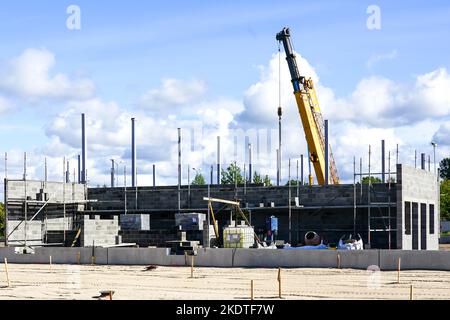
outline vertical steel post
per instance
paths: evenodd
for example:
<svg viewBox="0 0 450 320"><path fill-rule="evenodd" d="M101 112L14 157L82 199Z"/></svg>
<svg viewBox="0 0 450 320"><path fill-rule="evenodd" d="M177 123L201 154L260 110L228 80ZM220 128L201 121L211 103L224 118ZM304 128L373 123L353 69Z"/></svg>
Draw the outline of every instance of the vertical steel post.
<svg viewBox="0 0 450 320"><path fill-rule="evenodd" d="M87 180L87 174L86 170L87 164L87 145L86 126L86 118L84 112L82 115L82 166L81 183L86 184Z"/></svg>
<svg viewBox="0 0 450 320"><path fill-rule="evenodd" d="M78 182L80 185L81 181L81 157L82 156L78 155L78 173L77 171L78 177Z"/></svg>
<svg viewBox="0 0 450 320"><path fill-rule="evenodd" d="M422 170L426 170L426 157L425 153L422 153L421 156L421 168Z"/></svg>
<svg viewBox="0 0 450 320"><path fill-rule="evenodd" d="M67 177L64 177L67 173L65 166L66 164L66 159L64 156L63 161L63 205L63 239L64 247L66 244L66 198L66 189Z"/></svg>
<svg viewBox="0 0 450 320"><path fill-rule="evenodd" d="M126 168L126 164L124 164L124 212L126 216L127 214L127 187L126 174L127 176Z"/></svg>
<svg viewBox="0 0 450 320"><path fill-rule="evenodd" d="M44 162L44 182L45 188L48 180L48 170L47 161L47 157L45 157Z"/></svg>
<svg viewBox="0 0 450 320"><path fill-rule="evenodd" d="M371 173L371 145L369 145L369 150L368 167L368 171L369 177L367 193L368 199L368 247L371 248L371 195L370 197L372 184Z"/></svg>
<svg viewBox="0 0 450 320"><path fill-rule="evenodd" d="M385 174L385 140L382 140L382 146L381 157L382 175L382 182L385 183L386 183Z"/></svg>
<svg viewBox="0 0 450 320"><path fill-rule="evenodd" d="M249 148L249 182L251 185L252 181L252 145L250 142L248 146Z"/></svg>
<svg viewBox="0 0 450 320"><path fill-rule="evenodd" d="M296 176L297 191L297 195L296 195L299 202L299 188L300 184L299 177L299 162L297 159L296 166L297 171L296 169L297 177Z"/></svg>
<svg viewBox="0 0 450 320"><path fill-rule="evenodd" d="M279 167L280 169L279 161L280 157L279 156L279 149L276 150L276 154L277 160L276 159L277 167L277 186L280 186L280 172Z"/></svg>
<svg viewBox="0 0 450 320"><path fill-rule="evenodd" d="M213 173L214 167L215 166L211 165L210 172L210 185L213 185L214 182L213 179L214 181L213 177Z"/></svg>
<svg viewBox="0 0 450 320"><path fill-rule="evenodd" d="M324 121L325 141L325 185L328 185L329 183L329 147L328 124L328 120L326 120Z"/></svg>
<svg viewBox="0 0 450 320"><path fill-rule="evenodd" d="M221 138L219 135L217 138L217 185L220 185L220 178L221 160Z"/></svg>
<svg viewBox="0 0 450 320"><path fill-rule="evenodd" d="M292 202L291 195L291 159L289 159L288 176L288 182L289 200L289 207L288 205L289 211L289 227L288 225L289 231L289 244L292 244L292 211L291 206Z"/></svg>
<svg viewBox="0 0 450 320"><path fill-rule="evenodd" d="M70 183L70 161L67 161L66 164L66 173L65 171L66 177L66 183Z"/></svg>
<svg viewBox="0 0 450 320"><path fill-rule="evenodd" d="M304 156L302 153L301 158L301 184L303 187L304 183Z"/></svg>
<svg viewBox="0 0 450 320"><path fill-rule="evenodd" d="M415 167L417 170L417 150L415 150Z"/></svg>
<svg viewBox="0 0 450 320"><path fill-rule="evenodd" d="M180 213L181 209L181 196L182 170L181 166L182 158L182 151L181 147L182 139L182 135L181 128L178 128L178 213Z"/></svg>
<svg viewBox="0 0 450 320"><path fill-rule="evenodd" d="M132 182L132 187L135 188L137 184L136 178L137 178L136 158L136 149L135 122L136 122L135 118L132 118L131 121L132 128L131 137L131 158Z"/></svg>
<svg viewBox="0 0 450 320"><path fill-rule="evenodd" d="M357 235L356 234L356 219L357 211L356 192L356 157L354 157L353 162L353 186L354 192L353 196L354 200L353 207L354 210L353 215L353 234Z"/></svg>
<svg viewBox="0 0 450 320"><path fill-rule="evenodd" d="M153 186L155 189L156 185L156 166L157 165L153 164Z"/></svg>
<svg viewBox="0 0 450 320"><path fill-rule="evenodd" d="M112 164L111 171L111 188L114 188L115 186L115 163L114 159L111 159Z"/></svg>
<svg viewBox="0 0 450 320"><path fill-rule="evenodd" d="M24 171L23 175L24 185L24 232L25 236L24 240L25 244L25 251L27 248L27 240L28 220L28 206L27 187L27 155L25 151L24 156Z"/></svg>
<svg viewBox="0 0 450 320"><path fill-rule="evenodd" d="M279 149L278 156L279 158L278 163L279 167L278 168L278 181L277 183L278 187L281 183L282 171L282 118L283 112L281 106L281 104L278 109L279 125L279 142L278 151Z"/></svg>

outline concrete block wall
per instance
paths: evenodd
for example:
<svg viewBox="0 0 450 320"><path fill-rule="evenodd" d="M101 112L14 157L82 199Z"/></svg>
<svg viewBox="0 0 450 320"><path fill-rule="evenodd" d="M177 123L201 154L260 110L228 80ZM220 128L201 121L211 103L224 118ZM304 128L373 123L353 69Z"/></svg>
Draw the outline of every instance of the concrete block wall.
<svg viewBox="0 0 450 320"><path fill-rule="evenodd" d="M68 217L64 218L48 218L46 221L46 230L49 231L54 231L71 230L73 225L73 218L71 217Z"/></svg>
<svg viewBox="0 0 450 320"><path fill-rule="evenodd" d="M299 186L298 191L300 208L292 207L292 243L296 245L303 242L304 234L309 231L320 232L326 242L337 242L344 234L349 235L353 232L353 215L354 189L353 185L328 186ZM239 186L237 190L238 197L241 201L241 207L252 207L252 223L256 230L264 228L266 219L272 215L276 215L279 219L279 228L278 239L289 241L288 222L288 211L289 187L281 187L248 186L245 193L243 186ZM138 212L145 212L151 216L152 230L172 230L174 226L174 215L178 210L178 192L177 187L141 187L137 189L138 199ZM113 209L118 214L124 211L124 188L90 188L88 192L89 199L98 199L97 203L92 203L92 209L107 214ZM181 191L181 208L207 213L207 203L202 199L208 195L207 187L191 187L191 197L188 198L188 188L184 186ZM226 199L235 199L235 186L217 185L211 187L211 197ZM366 243L368 238L367 233L367 209L358 209L356 224L356 233L361 235ZM388 202L388 184L373 184L372 202ZM367 204L368 185L357 185L357 196L356 201L359 206ZM372 247L388 248L387 237L376 237L372 236ZM128 189L128 210L135 208L135 189ZM226 225L230 213L226 210L222 210L217 217L222 223L222 227ZM396 189L394 183L391 187L391 202L396 203ZM297 195L297 187L291 187L292 201ZM220 204L212 204L215 210L219 209ZM263 209L259 209L261 203L265 205ZM391 215L395 218L395 207ZM343 206L343 208L333 208L333 206ZM270 203L274 203L275 207L271 208ZM395 233L391 237L396 238ZM395 239L393 243L395 248Z"/></svg>
<svg viewBox="0 0 450 320"><path fill-rule="evenodd" d="M67 217L66 219L62 218L48 219L45 224L43 220L37 219L27 223L27 243L31 245L39 245L43 244L47 232L69 230L71 230L72 226L72 217ZM25 240L25 223L21 223L22 220L10 220L7 225L6 232L9 235L19 224L19 226L10 236L8 240L10 245L15 246L20 244L19 240Z"/></svg>
<svg viewBox="0 0 450 320"><path fill-rule="evenodd" d="M43 227L41 221L32 221L27 223L27 230L26 234L27 236L27 244L32 245L37 245L42 244L43 236ZM8 241L9 245L21 245L25 239L25 223L22 223L10 236ZM20 221L9 221L8 225L7 223L6 234L8 235L19 225Z"/></svg>
<svg viewBox="0 0 450 320"><path fill-rule="evenodd" d="M299 186L299 204L303 206L321 206L325 205L332 206L352 206L354 193L353 185L328 186ZM138 210L178 210L178 192L177 187L139 187L137 191L138 199ZM241 201L243 207L248 203L250 207L259 207L260 203L267 205L272 202L277 206L287 206L289 197L289 187L274 187L248 186L245 193L243 185L237 188L237 196ZM91 204L94 210L124 210L124 188L88 188L88 199L95 199L99 202ZM204 186L192 186L189 199L187 186L183 186L181 192L181 209L207 209L207 203L202 199L208 196L208 188ZM236 192L234 186L212 185L210 191L213 198L234 200ZM135 197L136 189L127 187L127 206L129 210L135 208ZM363 185L363 196L357 198L358 204L367 204L367 186ZM387 190L387 184L374 185L374 189ZM293 202L297 192L297 187L291 187ZM395 201L395 187L390 196ZM214 204L214 208L221 205Z"/></svg>
<svg viewBox="0 0 450 320"><path fill-rule="evenodd" d="M103 246L112 245L116 244L116 238L119 234L120 229L119 225L118 216L113 217L113 219L100 219L100 215L96 215L92 220L87 214L82 221L81 244L82 247Z"/></svg>
<svg viewBox="0 0 450 320"><path fill-rule="evenodd" d="M45 209L40 211L33 221L28 223L27 239L45 239L45 231L56 231L71 230L73 223L71 214L80 210L84 210L84 205L73 204L73 201L80 201L86 199L86 189L84 185L71 183L66 184L55 182L32 181L14 180L6 180L5 186L6 222L7 235L25 218L24 210L25 188L28 201L44 201L44 197L40 198L41 190L48 195L49 202ZM27 204L27 216L29 220L42 208L43 202L31 202ZM17 245L17 239L24 239L24 223L22 223L9 239L10 245ZM63 207L60 203L64 200L71 203L66 204L66 220L63 219ZM42 241L32 241L33 244L42 244ZM44 227L44 222L47 215L47 223Z"/></svg>
<svg viewBox="0 0 450 320"><path fill-rule="evenodd" d="M50 198L56 201L62 201L64 198L66 201L77 200L85 200L85 186L81 184L70 183L65 185L65 197L64 192L63 183L55 182L31 181L26 181L27 197L29 197L33 200L37 200L36 196L42 188L46 194L47 193ZM7 194L9 199L19 199L23 200L25 196L25 182L22 180L7 180L6 188Z"/></svg>
<svg viewBox="0 0 450 320"><path fill-rule="evenodd" d="M397 165L397 172L397 249L410 250L414 249L413 240L418 243L417 250L423 250L425 246L427 250L439 250L440 223L439 202L440 190L439 192L438 180L436 175L428 171L401 165ZM411 202L411 234L407 234L405 216L405 202ZM430 205L434 205L434 233L430 233ZM417 216L415 220L413 215L412 208L412 203L417 203ZM425 205L426 212L424 214L425 220L425 224L422 223L422 208L421 204Z"/></svg>

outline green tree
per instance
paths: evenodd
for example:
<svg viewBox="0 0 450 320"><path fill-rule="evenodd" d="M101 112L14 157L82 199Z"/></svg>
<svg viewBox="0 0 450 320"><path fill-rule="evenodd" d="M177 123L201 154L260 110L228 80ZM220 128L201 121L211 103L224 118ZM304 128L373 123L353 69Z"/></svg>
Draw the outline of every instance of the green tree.
<svg viewBox="0 0 450 320"><path fill-rule="evenodd" d="M296 186L295 187L300 184L300 182L296 180L291 180L289 185L289 181L286 183L286 186L289 186L290 185L292 187Z"/></svg>
<svg viewBox="0 0 450 320"><path fill-rule="evenodd" d="M256 172L254 172L253 179L253 183L256 184L263 184L264 182L262 178L261 179L261 175Z"/></svg>
<svg viewBox="0 0 450 320"><path fill-rule="evenodd" d="M381 183L383 181L379 178L371 176L370 179L371 184L377 183ZM369 184L369 177L363 177L362 182L364 184Z"/></svg>
<svg viewBox="0 0 450 320"><path fill-rule="evenodd" d="M446 179L441 182L440 189L441 196L440 201L440 207L441 219L443 220L450 221L450 179Z"/></svg>
<svg viewBox="0 0 450 320"><path fill-rule="evenodd" d="M236 162L233 162L226 170L222 170L221 174L222 176L221 183L224 184L235 184L237 181L237 184L244 184L244 178L241 173L241 169L237 166Z"/></svg>
<svg viewBox="0 0 450 320"><path fill-rule="evenodd" d="M440 177L447 180L450 179L450 158L446 158L441 161L439 166L440 168Z"/></svg>
<svg viewBox="0 0 450 320"><path fill-rule="evenodd" d="M266 187L270 187L272 186L272 182L267 174L264 178L263 182Z"/></svg>
<svg viewBox="0 0 450 320"><path fill-rule="evenodd" d="M5 229L4 231L5 225L5 209L3 203L0 203L0 235L2 238L5 234Z"/></svg>
<svg viewBox="0 0 450 320"><path fill-rule="evenodd" d="M192 180L192 185L201 186L205 185L206 183L205 179L203 175L201 173L197 172L193 181Z"/></svg>

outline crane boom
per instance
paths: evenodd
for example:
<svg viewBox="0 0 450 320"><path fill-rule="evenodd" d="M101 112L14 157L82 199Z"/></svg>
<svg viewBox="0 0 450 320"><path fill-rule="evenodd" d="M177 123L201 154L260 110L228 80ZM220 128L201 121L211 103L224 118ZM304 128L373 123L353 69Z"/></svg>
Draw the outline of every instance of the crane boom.
<svg viewBox="0 0 450 320"><path fill-rule="evenodd" d="M325 170L326 165L325 156L324 123L313 82L310 78L308 79L300 74L295 54L290 39L290 32L289 28L285 28L277 34L276 39L283 43L287 61L291 76L291 80L294 88L294 93L302 122L310 154L310 159L313 164L319 185L326 185ZM339 184L339 178L331 147L329 147L329 175L330 179L333 184Z"/></svg>

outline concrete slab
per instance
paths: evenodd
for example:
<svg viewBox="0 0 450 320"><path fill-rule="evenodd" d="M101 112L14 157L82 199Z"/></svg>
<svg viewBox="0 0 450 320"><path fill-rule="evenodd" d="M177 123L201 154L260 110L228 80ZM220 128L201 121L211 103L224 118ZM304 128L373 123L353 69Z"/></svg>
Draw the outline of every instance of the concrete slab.
<svg viewBox="0 0 450 320"><path fill-rule="evenodd" d="M380 250L348 251L342 251L340 250L336 253L340 255L340 262L341 268L363 269L367 269L370 266L374 265L379 266L379 254Z"/></svg>
<svg viewBox="0 0 450 320"><path fill-rule="evenodd" d="M205 267L233 267L233 259L235 255L236 249L221 249L207 248L203 248L198 250L198 254L195 258L195 265ZM187 262L190 262L189 258Z"/></svg>
<svg viewBox="0 0 450 320"><path fill-rule="evenodd" d="M380 250L380 266L381 270L397 270L398 262L398 258L401 258L401 270L450 270L450 251L408 251L394 250L390 251L384 250Z"/></svg>

